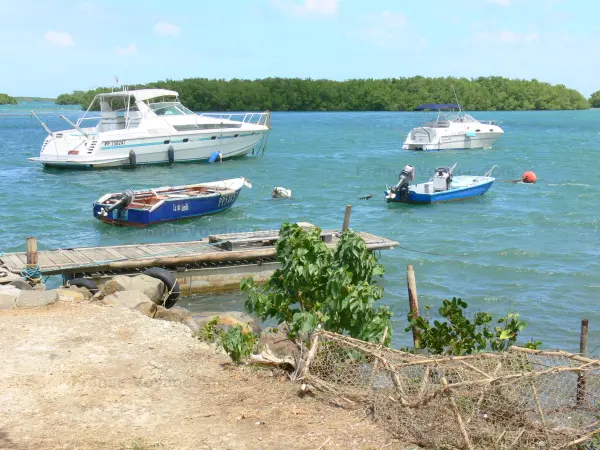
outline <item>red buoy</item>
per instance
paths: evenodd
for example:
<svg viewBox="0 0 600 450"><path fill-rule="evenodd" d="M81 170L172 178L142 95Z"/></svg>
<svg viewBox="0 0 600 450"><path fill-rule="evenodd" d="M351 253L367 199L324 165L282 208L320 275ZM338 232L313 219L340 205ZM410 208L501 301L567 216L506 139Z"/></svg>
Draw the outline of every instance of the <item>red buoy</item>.
<svg viewBox="0 0 600 450"><path fill-rule="evenodd" d="M525 183L536 183L537 179L537 178L535 173L531 171L526 171L522 176L522 182Z"/></svg>

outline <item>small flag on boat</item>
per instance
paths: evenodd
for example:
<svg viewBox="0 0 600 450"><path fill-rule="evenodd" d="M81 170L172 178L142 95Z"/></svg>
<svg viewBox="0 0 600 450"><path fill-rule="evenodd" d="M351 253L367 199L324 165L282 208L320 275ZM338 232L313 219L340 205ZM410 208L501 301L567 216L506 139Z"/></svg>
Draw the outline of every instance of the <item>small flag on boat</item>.
<svg viewBox="0 0 600 450"><path fill-rule="evenodd" d="M116 85L119 85L119 79L116 75L114 76L116 83Z"/></svg>

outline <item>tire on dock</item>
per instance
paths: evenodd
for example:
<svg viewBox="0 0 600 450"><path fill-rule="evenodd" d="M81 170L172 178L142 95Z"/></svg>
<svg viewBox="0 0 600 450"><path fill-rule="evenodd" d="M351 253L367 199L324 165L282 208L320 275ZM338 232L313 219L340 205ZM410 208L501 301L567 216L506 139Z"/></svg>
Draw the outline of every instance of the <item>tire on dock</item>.
<svg viewBox="0 0 600 450"><path fill-rule="evenodd" d="M84 278L75 278L67 281L66 286L71 286L87 288L93 296L99 291L97 284L92 280Z"/></svg>
<svg viewBox="0 0 600 450"><path fill-rule="evenodd" d="M161 280L165 285L168 290L169 294L165 301L164 306L166 308L170 308L176 304L181 292L178 282L175 276L169 271L165 269L157 267L153 267L143 272L143 274Z"/></svg>

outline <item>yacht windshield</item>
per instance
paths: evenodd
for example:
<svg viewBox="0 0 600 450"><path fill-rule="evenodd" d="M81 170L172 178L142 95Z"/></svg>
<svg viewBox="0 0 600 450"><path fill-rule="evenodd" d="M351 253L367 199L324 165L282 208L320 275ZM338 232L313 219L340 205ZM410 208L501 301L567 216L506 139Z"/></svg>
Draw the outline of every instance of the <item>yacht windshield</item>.
<svg viewBox="0 0 600 450"><path fill-rule="evenodd" d="M150 104L149 107L158 115L180 115L193 114L193 112L178 102L160 102Z"/></svg>

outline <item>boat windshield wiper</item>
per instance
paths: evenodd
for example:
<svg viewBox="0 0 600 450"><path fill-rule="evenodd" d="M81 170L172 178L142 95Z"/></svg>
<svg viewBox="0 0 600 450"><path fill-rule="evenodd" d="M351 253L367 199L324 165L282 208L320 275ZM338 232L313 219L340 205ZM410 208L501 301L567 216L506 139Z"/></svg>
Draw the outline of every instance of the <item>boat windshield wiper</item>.
<svg viewBox="0 0 600 450"><path fill-rule="evenodd" d="M78 131L82 134L87 138L90 136L79 127L62 114L60 116L61 120L65 120L66 121Z"/></svg>

